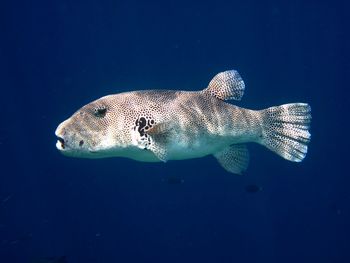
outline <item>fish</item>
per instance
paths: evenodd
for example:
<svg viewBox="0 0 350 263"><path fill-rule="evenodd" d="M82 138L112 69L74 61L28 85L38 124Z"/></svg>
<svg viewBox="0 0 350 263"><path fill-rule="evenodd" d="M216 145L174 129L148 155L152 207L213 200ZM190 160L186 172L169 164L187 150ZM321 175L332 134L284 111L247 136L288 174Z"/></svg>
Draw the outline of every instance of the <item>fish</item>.
<svg viewBox="0 0 350 263"><path fill-rule="evenodd" d="M144 90L125 92L105 96L89 103L78 110L69 118L59 124L55 132L57 138L56 147L63 155L80 158L90 158L123 157L144 162L166 162L170 160L181 160L204 157L210 155L214 156L218 162L226 171L236 174L242 174L248 169L249 159L248 143L256 143L264 146L283 158L293 162L301 162L306 156L310 139L311 107L306 103L290 103L259 110L251 110L234 105L230 100L240 101L245 91L245 83L237 70L227 70L214 76L205 89L194 91L172 90Z"/></svg>

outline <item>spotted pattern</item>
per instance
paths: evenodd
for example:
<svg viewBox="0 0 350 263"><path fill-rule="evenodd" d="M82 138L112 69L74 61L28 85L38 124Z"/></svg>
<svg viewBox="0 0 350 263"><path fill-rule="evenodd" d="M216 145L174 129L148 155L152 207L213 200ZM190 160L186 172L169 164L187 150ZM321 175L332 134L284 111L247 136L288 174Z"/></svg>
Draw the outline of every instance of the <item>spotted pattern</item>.
<svg viewBox="0 0 350 263"><path fill-rule="evenodd" d="M262 141L265 146L288 160L299 162L305 158L307 151L307 147L311 137L309 131L311 119L311 109L308 104L300 103L294 103L292 104L286 104L281 106L268 108L262 111L263 134Z"/></svg>
<svg viewBox="0 0 350 263"><path fill-rule="evenodd" d="M145 149L149 149L152 143L152 141L151 136L146 132L148 131L156 124L154 119L153 119L149 116L141 116L136 119L133 129L134 132L138 133L136 136L138 137L138 141L140 146Z"/></svg>
<svg viewBox="0 0 350 263"><path fill-rule="evenodd" d="M232 105L225 106L222 101L212 96L199 92L149 90L151 91L139 91L116 94L103 97L84 106L65 123L65 129L70 132L65 136L79 145L79 141L84 139L84 145L78 147L78 151L102 152L112 147L128 147L133 144L139 148L149 150L162 160L168 160L168 144L180 144L192 151L199 147L203 136L213 136L213 141L217 137L227 134L227 131L235 130L236 133L241 133L245 127L233 127L237 126L226 118L231 115L238 123L242 110ZM106 109L104 116L96 116L96 109ZM210 147L207 152L210 154Z"/></svg>
<svg viewBox="0 0 350 263"><path fill-rule="evenodd" d="M99 158L107 156L122 156L144 161L165 161L169 159L184 159L200 157L221 152L217 157L220 162L229 171L240 171L245 169L242 156L246 156L245 152L237 148L229 151L224 149L231 145L249 142L259 142L288 160L295 161L300 161L305 157L307 150L307 145L310 139L309 126L311 118L310 107L306 104L299 103L289 104L258 111L241 108L223 101L230 99L240 100L244 91L244 82L236 71L228 71L217 74L204 91L184 91L154 90L127 92L103 97L84 106L58 127L55 134L65 141L60 150L70 154L90 158L92 153ZM230 164L229 161L236 162L236 166Z"/></svg>
<svg viewBox="0 0 350 263"><path fill-rule="evenodd" d="M148 116L146 117L140 116L142 117L137 118L135 122L135 125L134 130L137 130L141 136L147 135L147 133L146 132L155 125L155 120Z"/></svg>
<svg viewBox="0 0 350 263"><path fill-rule="evenodd" d="M236 100L240 100L243 96L245 88L244 82L238 72L234 70L222 72L216 75L210 82L205 92L207 92L212 96L214 96L222 100L229 100L233 99Z"/></svg>

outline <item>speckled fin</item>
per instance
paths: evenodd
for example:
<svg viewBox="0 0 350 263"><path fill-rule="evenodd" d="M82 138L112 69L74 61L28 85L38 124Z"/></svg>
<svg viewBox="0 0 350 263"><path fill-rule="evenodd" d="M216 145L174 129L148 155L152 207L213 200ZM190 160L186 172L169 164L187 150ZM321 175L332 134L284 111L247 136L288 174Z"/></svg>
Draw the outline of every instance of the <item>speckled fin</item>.
<svg viewBox="0 0 350 263"><path fill-rule="evenodd" d="M214 154L215 159L216 158L223 168L229 172L241 175L247 168L249 163L249 152L245 144L237 144L226 148L223 150Z"/></svg>
<svg viewBox="0 0 350 263"><path fill-rule="evenodd" d="M151 128L146 132L151 139L150 145L146 148L149 150L153 152L157 157L159 159L165 163L168 159L167 144L171 127L168 123L158 123Z"/></svg>
<svg viewBox="0 0 350 263"><path fill-rule="evenodd" d="M235 100L239 100L243 97L245 86L244 82L238 72L234 70L229 70L231 71L227 71L219 73L211 80L208 86L204 91L204 92L216 97L222 100L229 100L233 99Z"/></svg>
<svg viewBox="0 0 350 263"><path fill-rule="evenodd" d="M305 103L293 103L269 108L261 111L262 121L262 136L258 142L276 153L285 159L296 162L301 162L306 156L308 148L308 143L310 142L311 136L309 131L311 119L311 107Z"/></svg>

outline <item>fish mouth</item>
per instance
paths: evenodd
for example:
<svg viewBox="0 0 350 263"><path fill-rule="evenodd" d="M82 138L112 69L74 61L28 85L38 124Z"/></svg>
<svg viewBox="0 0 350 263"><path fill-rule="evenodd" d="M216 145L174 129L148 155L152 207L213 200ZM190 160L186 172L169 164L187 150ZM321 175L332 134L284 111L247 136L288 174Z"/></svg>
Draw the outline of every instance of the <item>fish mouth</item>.
<svg viewBox="0 0 350 263"><path fill-rule="evenodd" d="M64 150L65 148L65 142L63 138L58 136L57 135L57 139L56 146L58 150Z"/></svg>
<svg viewBox="0 0 350 263"><path fill-rule="evenodd" d="M56 138L57 136L56 148L61 151L64 151L66 148L66 144L67 144L63 136L65 134L64 125L65 122L62 122L57 128L55 132Z"/></svg>

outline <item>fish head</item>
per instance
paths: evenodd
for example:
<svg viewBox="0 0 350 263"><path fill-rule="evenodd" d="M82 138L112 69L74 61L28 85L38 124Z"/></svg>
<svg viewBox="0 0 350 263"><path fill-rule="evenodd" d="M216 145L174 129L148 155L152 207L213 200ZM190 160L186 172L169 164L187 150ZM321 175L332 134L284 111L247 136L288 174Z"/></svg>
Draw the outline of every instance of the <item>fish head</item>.
<svg viewBox="0 0 350 263"><path fill-rule="evenodd" d="M84 106L74 113L71 117L59 124L55 132L58 139L56 145L57 149L63 154L67 156L83 158L101 158L110 156L112 151L114 151L119 148L122 148L122 133L118 132L118 128L124 125L121 123L123 120L122 112L118 112L119 107L116 106L116 101L109 96L106 96L90 103Z"/></svg>

